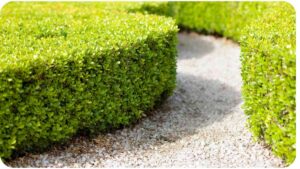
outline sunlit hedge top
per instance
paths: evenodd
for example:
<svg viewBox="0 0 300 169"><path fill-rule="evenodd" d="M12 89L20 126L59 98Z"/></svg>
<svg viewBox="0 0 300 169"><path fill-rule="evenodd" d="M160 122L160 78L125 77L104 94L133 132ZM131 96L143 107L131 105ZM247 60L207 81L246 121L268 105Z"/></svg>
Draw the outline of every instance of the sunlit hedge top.
<svg viewBox="0 0 300 169"><path fill-rule="evenodd" d="M0 28L0 40L2 44L0 47L0 71L4 71L7 67L14 68L23 67L36 62L53 63L58 57L62 60L71 58L74 59L80 58L84 52L90 51L94 53L104 52L112 49L121 47L130 50L130 46L143 40L153 34L164 34L172 30L177 30L173 20L162 17L138 14L130 14L122 12L122 6L117 10L103 10L104 7L108 8L107 5L99 4L102 8L88 6L88 4L83 3L83 8L77 3L69 5L66 3L61 3L57 5L50 3L47 5L33 3L33 8L27 8L24 2L20 7L14 8L12 6L17 4L7 4L1 11Z"/></svg>

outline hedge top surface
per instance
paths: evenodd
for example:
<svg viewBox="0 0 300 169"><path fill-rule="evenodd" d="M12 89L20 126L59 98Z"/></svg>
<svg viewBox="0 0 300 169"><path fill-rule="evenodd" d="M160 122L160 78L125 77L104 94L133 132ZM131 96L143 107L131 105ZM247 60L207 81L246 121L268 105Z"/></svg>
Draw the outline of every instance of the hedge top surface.
<svg viewBox="0 0 300 169"><path fill-rule="evenodd" d="M109 3L78 3L14 2L6 5L1 11L0 28L0 79L0 158L10 158L13 152L20 153L33 150L41 150L53 143L62 143L78 132L95 133L127 125L135 121L173 91L175 87L176 77L176 46L178 29L173 19L160 16L129 13L125 10L133 4L118 3L116 7Z"/></svg>
<svg viewBox="0 0 300 169"><path fill-rule="evenodd" d="M27 3L17 2L19 3L8 3L1 11L0 28L0 40L2 44L0 47L0 72L7 68L25 67L37 61L47 63L51 63L58 59L71 59L67 57L81 57L83 52L91 51L96 53L114 49L123 48L130 50L130 46L146 39L149 35L156 34L164 34L171 31L176 31L177 27L172 19L167 18L160 16L151 15L133 14L123 12L122 10L133 4L119 4L119 10L103 10L110 7L102 2L98 4L99 8L93 6L97 3L74 3L70 5L66 3L49 3L41 5L41 3L32 3L33 8L26 8Z"/></svg>

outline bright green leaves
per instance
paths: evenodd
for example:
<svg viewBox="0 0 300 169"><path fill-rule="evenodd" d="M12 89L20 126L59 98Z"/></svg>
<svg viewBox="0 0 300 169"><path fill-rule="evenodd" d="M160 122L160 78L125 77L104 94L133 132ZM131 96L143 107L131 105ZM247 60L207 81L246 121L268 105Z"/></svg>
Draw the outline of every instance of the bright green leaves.
<svg viewBox="0 0 300 169"><path fill-rule="evenodd" d="M295 98L296 90L296 75L295 34L295 10L288 4L283 2L281 3L271 3L263 16L255 20L244 29L243 34L240 40L242 52L241 60L242 64L243 90L244 106L245 112L249 117L248 124L256 139L263 139L266 143L270 145L275 154L283 158L289 164L294 161L296 152L295 146L296 140L296 122L295 124L296 114L295 110L296 106Z"/></svg>
<svg viewBox="0 0 300 169"><path fill-rule="evenodd" d="M81 129L93 133L129 124L142 116L142 113L152 108L164 91L172 91L175 85L176 71L176 49L177 27L172 19L160 16L136 14L128 14L124 12L124 8L130 8L137 5L120 3L118 9L102 3L72 3L18 2L9 4L3 8L0 21L1 27L0 31L5 32L0 34L1 45L0 64L0 157L9 158L13 150L22 151L46 147L51 143L64 141Z"/></svg>
<svg viewBox="0 0 300 169"><path fill-rule="evenodd" d="M265 140L276 154L281 157L289 164L295 159L296 126L295 99L296 88L295 21L295 10L285 2L197 2L127 3L82 3L12 2L1 10L0 49L0 157L9 157L13 149L26 150L35 147L46 147L49 143L64 141L79 130L89 130L91 133L129 124L142 116L144 112L152 108L162 97L170 95L175 87L176 79L176 37L177 27L172 19L148 14L160 14L173 17L182 28L212 34L220 34L238 41L241 45L242 54L241 58L242 66L244 110L249 117L248 124L256 140ZM131 13L127 12L140 12L144 14Z"/></svg>

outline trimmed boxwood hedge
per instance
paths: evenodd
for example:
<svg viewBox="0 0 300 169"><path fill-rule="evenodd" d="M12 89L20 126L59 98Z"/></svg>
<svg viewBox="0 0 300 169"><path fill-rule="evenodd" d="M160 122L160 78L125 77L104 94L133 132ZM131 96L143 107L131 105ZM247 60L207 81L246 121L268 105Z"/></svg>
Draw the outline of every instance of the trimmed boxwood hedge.
<svg viewBox="0 0 300 169"><path fill-rule="evenodd" d="M252 132L257 139L263 139L266 144L270 145L275 154L283 158L289 164L293 162L296 156L296 91L296 15L293 7L286 3L270 4L270 9L265 12L263 17L258 18L251 23L251 26L246 27L243 31L240 40L242 53L241 57L242 65L243 89L242 92L245 103L244 104L245 113L249 116L249 125Z"/></svg>
<svg viewBox="0 0 300 169"><path fill-rule="evenodd" d="M9 158L13 150L22 151L47 147L51 143L60 142L69 138L80 130L86 130L91 133L129 124L142 116L144 112L152 108L155 104L163 96L171 94L175 87L176 75L176 49L178 28L172 19L160 16L124 13L120 10L105 10L101 5L95 7L94 4L42 3L15 2L8 4L2 9L0 23L0 40L2 44L0 50L0 157Z"/></svg>
<svg viewBox="0 0 300 169"><path fill-rule="evenodd" d="M269 7L271 3L259 2L170 2L168 3L164 2L162 3L145 3L139 6L132 7L131 11L137 11L146 14L159 14L167 16L174 18L182 30L189 30L198 32L206 34L214 34L224 36L232 39L238 42L243 29L251 23L251 21L258 18L263 15L263 12Z"/></svg>
<svg viewBox="0 0 300 169"><path fill-rule="evenodd" d="M0 92L4 92L4 96L0 97L0 124L6 127L0 129L0 148L2 157L8 157L12 149L28 149L36 143L46 143L38 145L43 145L65 139L80 129L86 129L95 131L130 123L136 119L145 111L153 106L156 101L165 90L169 95L175 86L176 27L170 19L147 15L152 14L163 15L174 18L177 24L184 30L190 30L208 34L215 34L228 37L240 43L242 52L241 58L242 66L244 110L249 117L248 121L249 127L257 140L262 140L271 147L274 152L289 164L294 161L296 154L296 114L295 110L296 76L295 10L285 2L195 2L127 3L60 3L59 7L49 4L45 7L45 3L31 3L33 7L29 10L25 3L18 3L18 7L13 9L9 7L3 9L6 20L1 19L1 40L5 45L1 47L0 62L0 84L4 86L0 88ZM43 12L38 12L41 7L48 9ZM23 15L22 11L28 12L32 15ZM35 25L34 17L41 24ZM40 48L44 45L54 48ZM115 26L110 26L105 22L110 22ZM130 22L130 26L123 24ZM24 39L31 43L24 43ZM53 10L57 12L54 17Z"/></svg>
<svg viewBox="0 0 300 169"><path fill-rule="evenodd" d="M282 158L287 164L291 164L294 160L296 155L296 114L295 110L296 106L295 98L296 94L296 29L295 12L292 6L285 2L171 2L165 3L146 3L135 10L144 13L155 13L172 17L176 20L177 24L184 30L190 30L208 34L216 34L230 38L240 43L242 52L241 56L243 85L242 92L244 103L243 108L248 116L248 125L254 136L255 140L263 140L266 144L270 146L274 153Z"/></svg>

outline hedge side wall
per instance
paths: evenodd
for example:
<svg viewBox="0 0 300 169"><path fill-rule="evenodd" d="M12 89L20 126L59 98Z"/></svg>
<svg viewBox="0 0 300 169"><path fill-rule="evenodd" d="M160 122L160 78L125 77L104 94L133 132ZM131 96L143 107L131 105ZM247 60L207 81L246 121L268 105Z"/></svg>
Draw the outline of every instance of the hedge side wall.
<svg viewBox="0 0 300 169"><path fill-rule="evenodd" d="M228 37L240 43L242 52L241 56L243 85L242 92L244 103L243 108L248 116L248 125L256 140L261 140L271 147L274 153L282 158L288 165L294 161L296 154L296 103L295 99L296 95L296 30L295 11L291 5L285 2L171 2L165 3L145 3L136 10L143 13L154 13L161 14L175 18L178 25L184 30L190 30L208 34L216 34Z"/></svg>
<svg viewBox="0 0 300 169"><path fill-rule="evenodd" d="M82 5L69 5L65 3L44 3L14 2L6 5L1 12L0 27L0 52L0 157L9 158L13 150L20 152L34 149L47 147L51 143L64 141L80 130L88 130L89 132L102 131L120 126L129 124L142 116L144 112L152 108L155 104L163 96L171 94L175 87L176 75L176 62L177 26L173 20L160 16L154 16L138 14L128 14L121 11L100 10L91 4L81 8Z"/></svg>
<svg viewBox="0 0 300 169"><path fill-rule="evenodd" d="M243 89L244 107L245 112L249 117L249 125L252 132L256 138L264 140L266 144L270 145L275 154L283 158L288 163L292 163L296 156L296 99L296 25L295 12L293 7L286 3L275 4L270 10L265 12L263 17L258 18L252 22L250 26L243 30L241 39L240 39L242 54L241 58L242 64Z"/></svg>

